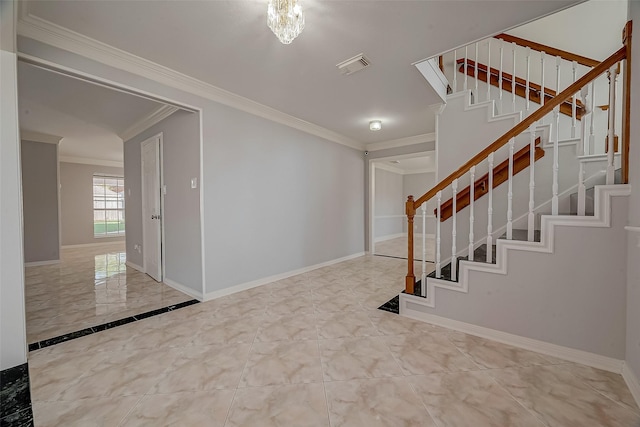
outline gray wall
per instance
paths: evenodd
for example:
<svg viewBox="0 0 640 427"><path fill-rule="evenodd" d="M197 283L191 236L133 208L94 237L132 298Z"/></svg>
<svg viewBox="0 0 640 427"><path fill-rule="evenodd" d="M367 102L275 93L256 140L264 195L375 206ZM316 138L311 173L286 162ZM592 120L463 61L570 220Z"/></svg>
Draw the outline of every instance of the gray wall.
<svg viewBox="0 0 640 427"><path fill-rule="evenodd" d="M378 168L375 168L375 195L374 199L375 225L374 230L376 239L387 236L399 234L403 232L404 215L404 202L406 199L403 193L403 175Z"/></svg>
<svg viewBox="0 0 640 427"><path fill-rule="evenodd" d="M24 235L24 252L25 262L55 261L60 259L58 200L58 177L57 144L46 143L23 140L21 144L22 178Z"/></svg>
<svg viewBox="0 0 640 427"><path fill-rule="evenodd" d="M61 189L60 193L61 209L62 246L101 243L106 243L116 241L123 241L125 237L106 237L94 238L93 196L93 174L103 174L117 176L123 176L125 169L110 167L62 162L60 162L60 179ZM125 206L125 214L129 207ZM128 224L126 224L127 229L128 233Z"/></svg>
<svg viewBox="0 0 640 427"><path fill-rule="evenodd" d="M626 353L625 359L628 365L634 372L637 378L640 378L640 262L640 233L628 233L627 238L627 294ZM632 69L631 118L631 128L629 181L631 185L631 195L629 203L628 224L636 227L640 227L640 171L640 122L637 118L640 111L640 68L637 63ZM629 1L630 12L629 19L634 20L636 31L640 22L640 2ZM640 44L637 39L632 46L632 56L640 59Z"/></svg>
<svg viewBox="0 0 640 427"><path fill-rule="evenodd" d="M163 226L164 230L165 278L194 290L199 295L202 291L202 261L200 223L200 203L199 190L190 188L191 178L200 177L200 164L199 143L200 129L198 113L178 111L124 144L126 207L126 236L127 256L129 261L143 267L144 246L141 252L134 251L134 245L143 245L142 232L141 154L141 142L160 133L163 133L162 172L167 192L164 197Z"/></svg>
<svg viewBox="0 0 640 427"><path fill-rule="evenodd" d="M236 284L240 284L363 252L363 204L364 192L362 152L357 151L249 114L210 102L207 107L204 120L205 130L204 152L205 164L205 236L207 293Z"/></svg>
<svg viewBox="0 0 640 427"><path fill-rule="evenodd" d="M23 239L20 158L20 145L18 124L17 95L17 57L15 53L15 21L17 2L0 0L0 91L2 95L0 105L0 371L25 363L27 359L25 312Z"/></svg>

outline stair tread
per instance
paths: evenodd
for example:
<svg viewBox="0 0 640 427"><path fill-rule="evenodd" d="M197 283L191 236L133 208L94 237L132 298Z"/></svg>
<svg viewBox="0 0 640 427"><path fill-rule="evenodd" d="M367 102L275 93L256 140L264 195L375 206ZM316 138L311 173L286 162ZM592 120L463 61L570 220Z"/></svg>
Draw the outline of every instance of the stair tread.
<svg viewBox="0 0 640 427"><path fill-rule="evenodd" d="M527 241L528 239L528 230L524 229L513 229L512 232L512 239L510 240ZM534 242L540 242L540 236L541 238L540 230L534 230ZM506 239L506 233L499 237L499 239Z"/></svg>
<svg viewBox="0 0 640 427"><path fill-rule="evenodd" d="M484 244L475 249L474 254L474 260L471 262L477 262L486 263L486 244ZM439 280L449 281L453 283L457 283L459 281L451 279L451 262L441 268L441 276ZM492 264L495 264L496 260L496 246L492 244ZM457 271L459 274L460 261L468 261L468 257L459 257L457 264ZM435 278L435 271L434 271L426 276L430 278Z"/></svg>

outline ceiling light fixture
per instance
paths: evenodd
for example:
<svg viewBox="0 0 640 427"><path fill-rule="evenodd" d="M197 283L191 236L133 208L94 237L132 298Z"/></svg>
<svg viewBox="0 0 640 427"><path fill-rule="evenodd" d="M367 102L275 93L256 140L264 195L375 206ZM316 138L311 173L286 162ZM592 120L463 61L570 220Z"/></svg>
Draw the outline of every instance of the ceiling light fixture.
<svg viewBox="0 0 640 427"><path fill-rule="evenodd" d="M268 0L267 21L268 26L283 44L289 44L303 31L305 24L305 20L303 11L301 6L297 0Z"/></svg>
<svg viewBox="0 0 640 427"><path fill-rule="evenodd" d="M374 120L369 122L369 127L371 131L377 131L381 130L382 124L380 120Z"/></svg>

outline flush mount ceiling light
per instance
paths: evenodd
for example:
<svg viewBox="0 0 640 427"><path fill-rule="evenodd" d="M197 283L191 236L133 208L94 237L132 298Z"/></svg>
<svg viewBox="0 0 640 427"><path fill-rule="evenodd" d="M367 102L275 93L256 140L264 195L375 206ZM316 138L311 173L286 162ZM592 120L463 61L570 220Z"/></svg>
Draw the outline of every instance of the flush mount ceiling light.
<svg viewBox="0 0 640 427"><path fill-rule="evenodd" d="M381 130L382 124L380 120L374 120L369 122L369 127L371 131L377 131Z"/></svg>
<svg viewBox="0 0 640 427"><path fill-rule="evenodd" d="M305 24L305 20L303 11L301 6L297 0L268 0L267 21L268 26L283 44L289 44L303 31Z"/></svg>

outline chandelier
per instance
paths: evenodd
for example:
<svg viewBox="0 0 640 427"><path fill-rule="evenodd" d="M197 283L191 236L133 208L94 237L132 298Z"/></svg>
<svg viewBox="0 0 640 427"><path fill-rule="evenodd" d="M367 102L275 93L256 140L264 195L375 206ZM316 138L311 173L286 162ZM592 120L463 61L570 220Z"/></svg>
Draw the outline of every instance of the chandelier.
<svg viewBox="0 0 640 427"><path fill-rule="evenodd" d="M304 14L302 8L297 0L269 0L267 15L267 22L268 26L283 44L289 44L301 33L304 28L305 24Z"/></svg>

